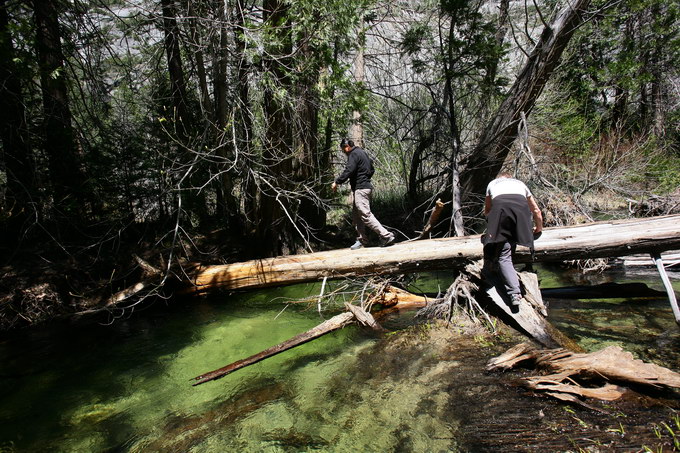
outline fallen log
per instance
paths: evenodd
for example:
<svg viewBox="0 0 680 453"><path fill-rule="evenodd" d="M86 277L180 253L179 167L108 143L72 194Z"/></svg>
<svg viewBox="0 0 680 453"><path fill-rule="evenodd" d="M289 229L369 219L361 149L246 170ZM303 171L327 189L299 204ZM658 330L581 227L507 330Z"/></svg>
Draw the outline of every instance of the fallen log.
<svg viewBox="0 0 680 453"><path fill-rule="evenodd" d="M638 255L622 256L615 262L625 267L655 267L655 263L653 259L650 258L649 254L642 254ZM666 268L680 268L680 252L676 251L668 251L668 252L661 254L665 264L664 264Z"/></svg>
<svg viewBox="0 0 680 453"><path fill-rule="evenodd" d="M190 272L191 280L182 293L199 293L216 290L230 290L268 287L320 280L324 278L339 278L386 274L412 273L429 270L462 269L470 262L482 258L482 246L479 235L403 242L387 248L373 247L356 250L345 249L211 266L197 266ZM557 261L627 255L638 253L676 249L680 248L680 215L654 218L601 222L565 227L545 229L541 238L537 242L533 261ZM519 246L513 259L516 263L531 262L533 257L528 249Z"/></svg>
<svg viewBox="0 0 680 453"><path fill-rule="evenodd" d="M524 378L521 380L524 385L533 390L543 391L558 398L573 401L573 395L610 401L620 398L627 390L617 384L625 383L654 388L680 388L680 374L669 369L634 358L630 352L624 351L619 346L612 346L590 353L577 353L563 349L539 350L527 343L521 343L499 356L490 360L487 365L487 371L508 370L522 363L525 367L528 361L538 369L550 374ZM605 381L601 387L583 387L577 382L584 379L591 381Z"/></svg>

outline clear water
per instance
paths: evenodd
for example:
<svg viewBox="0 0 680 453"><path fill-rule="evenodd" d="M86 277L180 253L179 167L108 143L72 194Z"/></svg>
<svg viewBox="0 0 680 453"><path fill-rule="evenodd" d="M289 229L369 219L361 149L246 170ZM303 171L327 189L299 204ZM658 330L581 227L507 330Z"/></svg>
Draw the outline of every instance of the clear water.
<svg viewBox="0 0 680 453"><path fill-rule="evenodd" d="M311 284L232 295L221 295L180 304L157 306L107 325L86 323L56 325L5 336L0 342L0 451L126 452L321 451L492 451L500 444L512 451L513 442L526 442L516 433L507 437L507 423L526 423L526 435L536 436L534 416L516 420L518 408L531 415L550 411L566 425L574 422L559 407L505 388L502 376L483 374L484 362L507 347L501 340L495 346L473 339L433 338L426 327L412 328L404 336L399 330L413 324L413 313L403 313L385 324L397 333L379 335L351 326L210 383L192 388L190 378L261 351L310 328L340 311L327 306L320 316L315 304L287 304L286 300L298 300L318 293L321 285ZM680 335L666 299L654 300L551 301L551 320L589 349L616 343L640 356L679 370ZM561 269L540 269L542 288L575 284L573 276ZM412 287L427 293L445 289L450 281L445 273L422 276ZM634 276L611 272L594 277L599 280L642 281L661 289L656 274ZM673 279L678 290L677 274Z"/></svg>

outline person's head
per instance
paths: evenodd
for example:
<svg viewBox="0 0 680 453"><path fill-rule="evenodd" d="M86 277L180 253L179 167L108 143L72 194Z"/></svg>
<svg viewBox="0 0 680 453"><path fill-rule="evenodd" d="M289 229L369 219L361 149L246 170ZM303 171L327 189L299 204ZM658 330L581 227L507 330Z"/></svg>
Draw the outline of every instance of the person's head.
<svg viewBox="0 0 680 453"><path fill-rule="evenodd" d="M343 138L340 143L341 148L345 153L349 153L354 147L354 143L353 141L349 139Z"/></svg>
<svg viewBox="0 0 680 453"><path fill-rule="evenodd" d="M512 178L512 174L510 172L506 171L503 171L499 173L498 177L501 178Z"/></svg>

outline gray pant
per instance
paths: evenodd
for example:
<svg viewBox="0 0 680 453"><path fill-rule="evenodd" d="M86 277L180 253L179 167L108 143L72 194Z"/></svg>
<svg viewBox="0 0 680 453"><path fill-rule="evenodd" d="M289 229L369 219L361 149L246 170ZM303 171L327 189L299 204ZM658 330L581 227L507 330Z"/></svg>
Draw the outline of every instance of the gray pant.
<svg viewBox="0 0 680 453"><path fill-rule="evenodd" d="M512 254L516 248L516 244L511 244L507 242L502 242L498 243L490 243L484 246L484 271L495 273L498 266L506 291L508 295L521 294L519 279L517 273L514 268L512 260Z"/></svg>
<svg viewBox="0 0 680 453"><path fill-rule="evenodd" d="M375 232L384 240L391 237L391 233L382 226L371 211L370 204L372 189L357 189L351 193L352 214L353 222L358 235L357 240L365 245L369 243L366 229L366 226Z"/></svg>

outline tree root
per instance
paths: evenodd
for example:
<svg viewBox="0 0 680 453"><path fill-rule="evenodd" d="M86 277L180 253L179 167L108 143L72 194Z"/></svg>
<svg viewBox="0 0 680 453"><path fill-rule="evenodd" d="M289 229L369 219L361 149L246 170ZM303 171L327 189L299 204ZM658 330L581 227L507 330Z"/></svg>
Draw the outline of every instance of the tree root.
<svg viewBox="0 0 680 453"><path fill-rule="evenodd" d="M618 400L630 390L617 384L625 383L648 389L671 388L680 388L680 374L663 367L633 358L632 354L623 350L617 346L612 346L590 353L576 353L562 349L539 350L526 342L513 347L500 356L490 360L487 365L487 371L507 370L519 366L531 366L547 374L523 378L519 381L526 387L559 399L583 404L579 397L610 401Z"/></svg>

